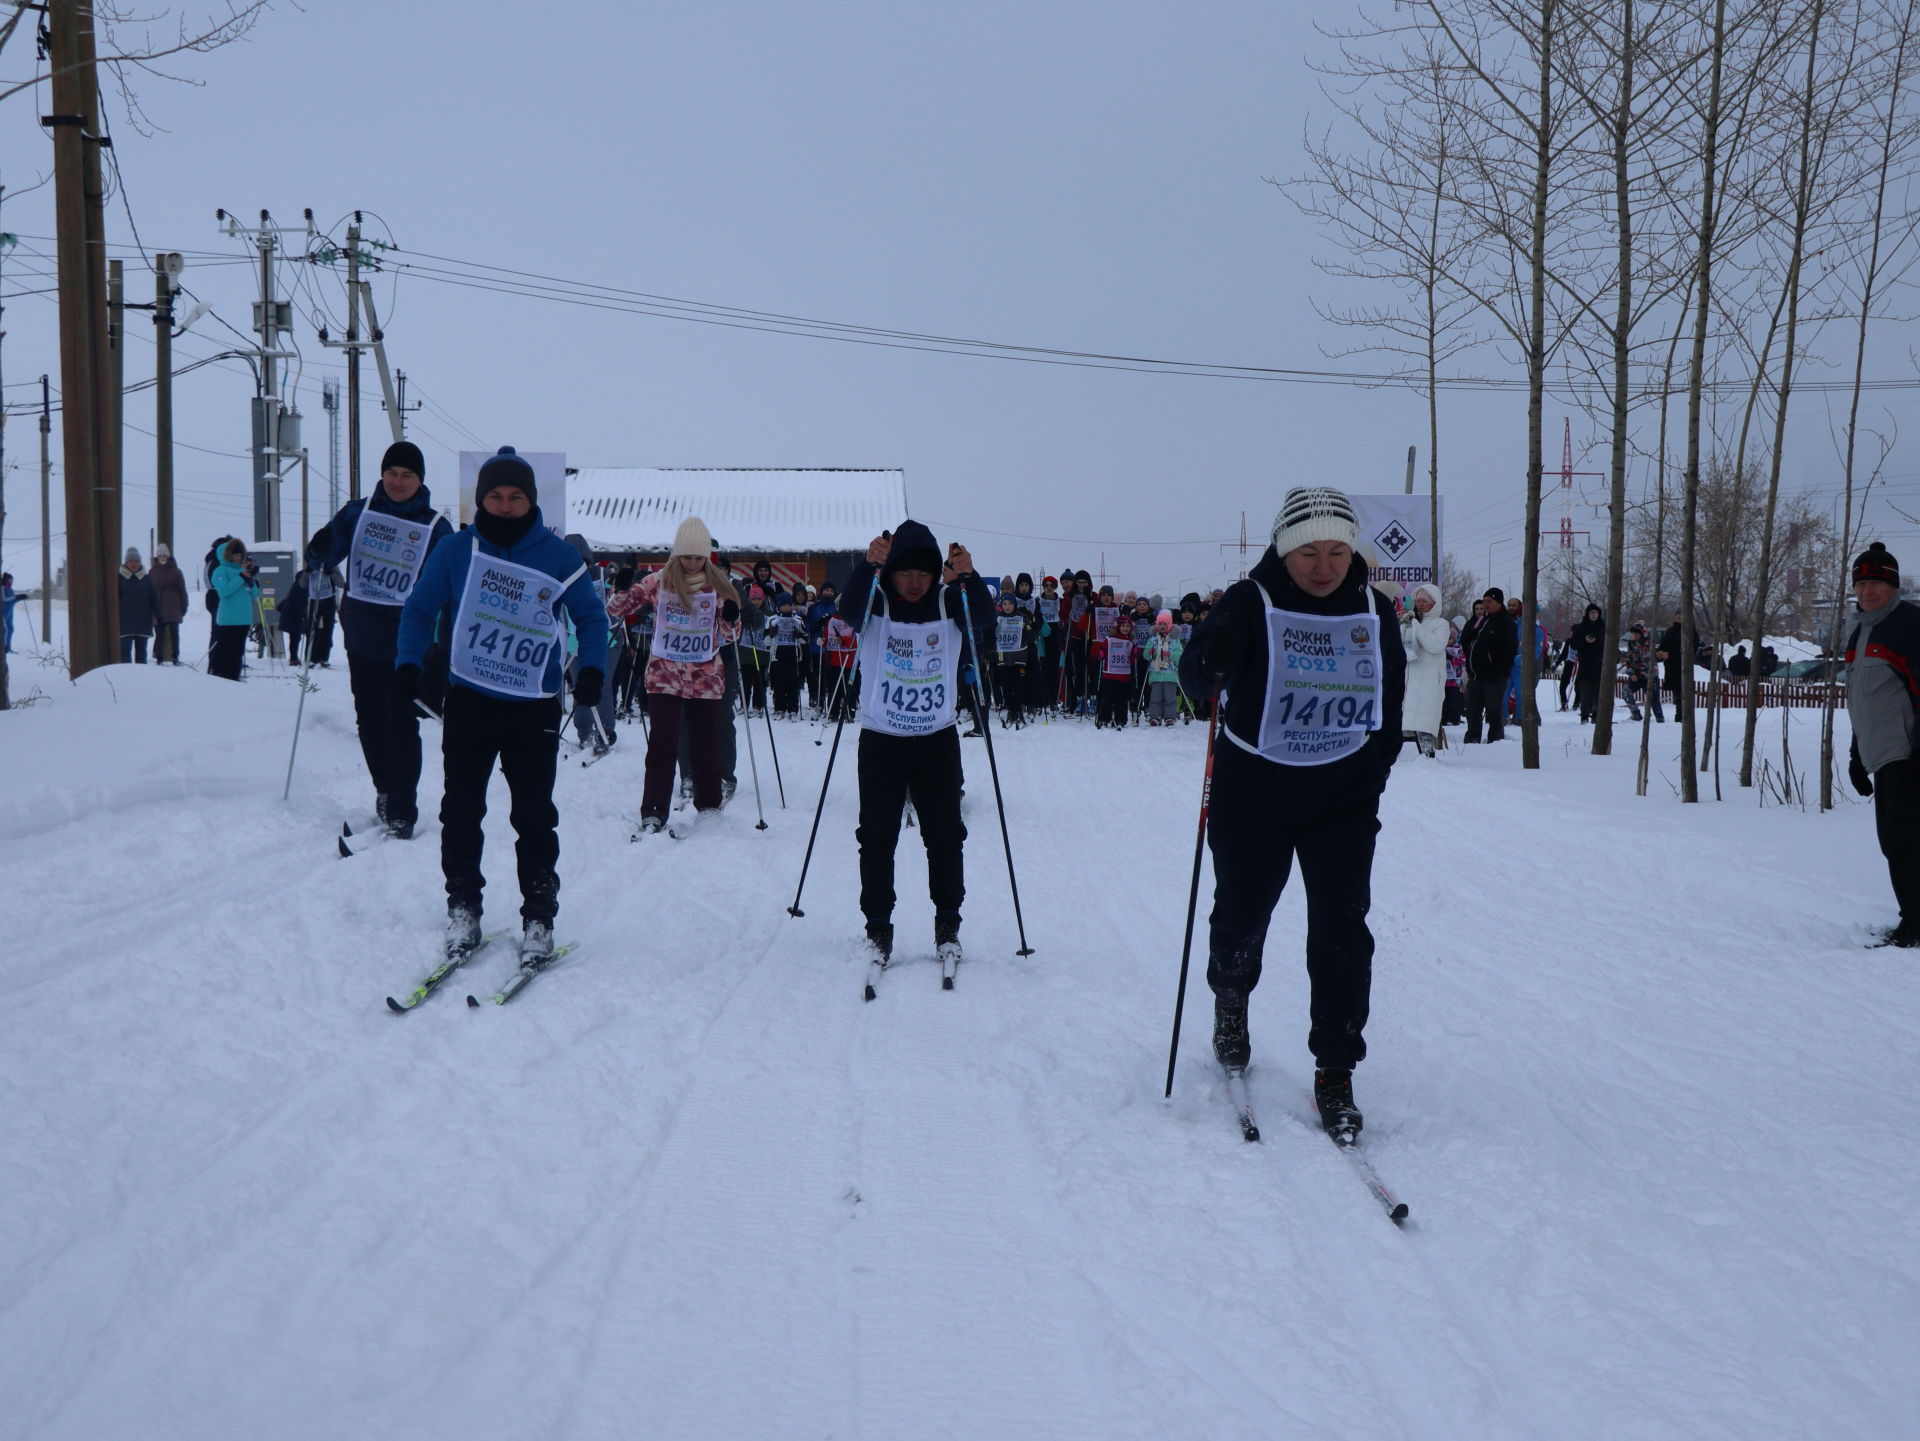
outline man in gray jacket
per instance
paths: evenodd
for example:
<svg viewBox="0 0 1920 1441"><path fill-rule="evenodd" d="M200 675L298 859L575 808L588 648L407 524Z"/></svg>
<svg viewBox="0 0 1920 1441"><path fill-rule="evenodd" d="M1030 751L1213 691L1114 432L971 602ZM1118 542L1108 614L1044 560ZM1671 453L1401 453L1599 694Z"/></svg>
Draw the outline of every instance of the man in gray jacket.
<svg viewBox="0 0 1920 1441"><path fill-rule="evenodd" d="M1914 757L1916 706L1920 706L1920 608L1900 599L1898 563L1878 541L1857 558L1851 571L1859 618L1845 650L1848 666L1847 709L1853 734L1848 775L1858 792L1874 798L1878 840L1887 863L1901 919L1883 943L1903 947L1920 947L1920 764Z"/></svg>

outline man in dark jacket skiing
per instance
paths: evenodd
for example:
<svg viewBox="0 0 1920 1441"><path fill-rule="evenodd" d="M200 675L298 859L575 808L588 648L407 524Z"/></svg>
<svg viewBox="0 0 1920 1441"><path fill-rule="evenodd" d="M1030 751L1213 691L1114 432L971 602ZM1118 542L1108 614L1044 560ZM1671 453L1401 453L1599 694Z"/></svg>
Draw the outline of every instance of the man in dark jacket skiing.
<svg viewBox="0 0 1920 1441"><path fill-rule="evenodd" d="M1498 742L1504 738L1504 705L1517 653L1517 632L1505 609L1504 593L1497 587L1488 588L1480 613L1470 620L1461 638L1467 675L1466 700L1467 727L1464 742L1468 744L1481 743L1483 714L1486 742Z"/></svg>
<svg viewBox="0 0 1920 1441"><path fill-rule="evenodd" d="M1208 982L1215 996L1214 1053L1231 1074L1249 1061L1248 997L1259 981L1269 919L1298 857L1307 903L1306 961L1311 988L1309 1046L1316 1062L1315 1095L1323 1124L1336 1141L1352 1143L1363 1122L1352 1095L1352 1069L1365 1057L1373 940L1366 923L1380 796L1401 744L1406 659L1392 605L1368 585L1368 566L1354 551L1357 523L1349 497L1329 486L1290 490L1272 530L1272 543L1248 577L1230 588L1196 627L1180 664L1182 682L1191 696L1223 695L1208 835L1216 881L1209 936Z"/></svg>
<svg viewBox="0 0 1920 1441"><path fill-rule="evenodd" d="M1856 559L1851 573L1858 612L1845 652L1848 669L1846 704L1852 732L1848 776L1859 793L1873 798L1877 833L1899 908L1899 923L1885 938L1885 944L1920 948L1920 762L1914 755L1920 700L1920 607L1900 599L1898 563L1878 541Z"/></svg>
<svg viewBox="0 0 1920 1441"><path fill-rule="evenodd" d="M316 567L340 566L346 573L346 590L340 613L359 738L376 794L377 814L393 836L410 839L417 819L417 789L421 766L419 715L413 700L396 697L391 680L401 614L434 546L453 534L447 521L435 513L424 479L424 457L413 443L401 440L388 448L381 462L381 479L370 495L348 503L316 538L307 558ZM437 667L438 650L422 658L430 669Z"/></svg>
<svg viewBox="0 0 1920 1441"><path fill-rule="evenodd" d="M928 527L908 519L890 536L876 537L849 578L840 602L840 619L859 633L859 868L869 961L883 969L892 955L895 855L905 805L911 800L928 858L930 895L935 908L935 946L947 976L960 959L959 932L964 891L961 795L964 778L956 719L963 669L982 652L977 638L964 636L968 623L991 625L994 600L963 547L945 558Z"/></svg>

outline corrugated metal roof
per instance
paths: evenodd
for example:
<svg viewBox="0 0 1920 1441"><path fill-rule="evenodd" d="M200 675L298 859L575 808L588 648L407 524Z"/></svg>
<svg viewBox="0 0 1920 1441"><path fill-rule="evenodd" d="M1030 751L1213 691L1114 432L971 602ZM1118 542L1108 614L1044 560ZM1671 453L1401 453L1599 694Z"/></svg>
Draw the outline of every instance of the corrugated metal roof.
<svg viewBox="0 0 1920 1441"><path fill-rule="evenodd" d="M567 530L583 535L595 550L668 550L678 525L691 514L702 518L721 547L730 551L863 551L875 535L894 527L907 515L904 470L896 469L581 468L567 479Z"/></svg>

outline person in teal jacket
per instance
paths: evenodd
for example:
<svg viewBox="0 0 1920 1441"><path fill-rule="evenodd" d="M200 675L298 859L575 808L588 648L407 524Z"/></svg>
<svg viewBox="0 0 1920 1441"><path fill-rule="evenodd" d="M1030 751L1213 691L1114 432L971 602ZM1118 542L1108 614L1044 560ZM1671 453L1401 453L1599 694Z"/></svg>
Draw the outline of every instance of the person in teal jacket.
<svg viewBox="0 0 1920 1441"><path fill-rule="evenodd" d="M443 732L442 864L448 903L447 955L459 960L479 945L484 879L480 868L487 786L497 759L510 791L523 925L521 964L539 967L553 956L552 927L557 911L558 818L553 799L561 718L560 688L567 647L560 609L571 618L577 637L579 664L572 691L576 708L596 706L603 692L609 630L607 614L579 552L548 528L538 507L535 472L510 446L483 463L476 482L474 524L433 548L401 614L392 684L396 698L411 706L417 700L423 664L442 612L447 612L450 659Z"/></svg>
<svg viewBox="0 0 1920 1441"><path fill-rule="evenodd" d="M210 578L211 587L220 598L214 620L214 640L209 665L210 674L236 682L240 680L246 638L255 619L260 590L255 567L243 542L235 538L228 541Z"/></svg>

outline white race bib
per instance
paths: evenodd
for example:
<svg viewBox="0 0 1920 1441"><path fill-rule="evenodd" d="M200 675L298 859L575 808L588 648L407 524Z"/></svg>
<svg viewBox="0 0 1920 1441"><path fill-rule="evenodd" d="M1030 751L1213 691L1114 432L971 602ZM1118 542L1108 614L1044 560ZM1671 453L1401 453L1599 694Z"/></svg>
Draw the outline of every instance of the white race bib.
<svg viewBox="0 0 1920 1441"><path fill-rule="evenodd" d="M1119 607L1094 607L1094 634L1102 639L1111 636L1119 615Z"/></svg>
<svg viewBox="0 0 1920 1441"><path fill-rule="evenodd" d="M1282 765L1321 766L1351 755L1366 744L1368 733L1380 728L1381 690L1380 619L1372 612L1330 617L1267 608L1268 682L1257 753Z"/></svg>
<svg viewBox="0 0 1920 1441"><path fill-rule="evenodd" d="M547 666L560 643L559 600L568 583L540 571L481 554L476 546L456 614L450 668L455 677L488 692L517 699L538 699L557 693L546 688Z"/></svg>
<svg viewBox="0 0 1920 1441"><path fill-rule="evenodd" d="M1039 615L1050 624L1057 623L1060 618L1060 600L1056 597L1041 597L1038 602Z"/></svg>
<svg viewBox="0 0 1920 1441"><path fill-rule="evenodd" d="M348 558L347 596L366 603L395 606L404 605L419 575L425 559L434 521L416 522L377 512L368 507L363 508L355 527Z"/></svg>
<svg viewBox="0 0 1920 1441"><path fill-rule="evenodd" d="M1119 638L1109 638L1106 643L1105 657L1103 667L1103 676L1126 679L1131 673L1132 643L1128 640Z"/></svg>
<svg viewBox="0 0 1920 1441"><path fill-rule="evenodd" d="M835 653L850 653L857 648L857 633L836 615L828 620L824 634L824 647L827 651Z"/></svg>
<svg viewBox="0 0 1920 1441"><path fill-rule="evenodd" d="M325 572L316 572L309 588L309 599L316 602L332 599L334 592L332 580Z"/></svg>
<svg viewBox="0 0 1920 1441"><path fill-rule="evenodd" d="M716 651L715 619L718 607L717 593L710 591L697 593L689 604L663 584L657 593L653 647L653 655L678 662L697 664L712 660Z"/></svg>
<svg viewBox="0 0 1920 1441"><path fill-rule="evenodd" d="M871 613L861 633L861 727L895 736L931 735L953 724L959 680L961 638L959 628L948 620L917 624L901 623Z"/></svg>
<svg viewBox="0 0 1920 1441"><path fill-rule="evenodd" d="M996 619L996 650L1001 653L1016 653L1023 650L1024 621L1018 616L1000 617Z"/></svg>

